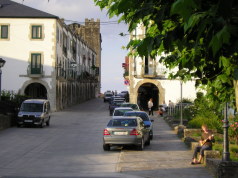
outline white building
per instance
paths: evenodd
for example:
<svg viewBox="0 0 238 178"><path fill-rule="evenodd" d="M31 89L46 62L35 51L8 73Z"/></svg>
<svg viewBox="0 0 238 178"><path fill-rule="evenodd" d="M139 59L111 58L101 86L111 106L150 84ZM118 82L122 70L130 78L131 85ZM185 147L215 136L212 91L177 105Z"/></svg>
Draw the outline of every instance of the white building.
<svg viewBox="0 0 238 178"><path fill-rule="evenodd" d="M84 41L76 34L61 20L56 16L43 12L9 0L0 0L0 57L7 61L3 69L2 67L2 90L12 90L17 93L35 98L46 98L50 100L52 110L58 110L73 104L81 102L95 97L98 84L96 72L95 68L100 67L95 65L96 52Z"/></svg>
<svg viewBox="0 0 238 178"><path fill-rule="evenodd" d="M160 55L154 59L147 57L142 58L138 57L134 57L130 56L129 59L129 74L125 78L129 80L130 86L129 84L130 102L134 103L138 103L143 109L147 109L147 103L150 98L153 98L155 108L158 108L159 105L164 103L168 104L170 100L175 103L181 99L181 84L180 80L168 80L168 72L166 68L159 61L161 57ZM182 83L182 97L184 98L195 99L196 95L195 82L191 80L190 82ZM143 39L145 32L145 26L139 26L130 36L131 39Z"/></svg>

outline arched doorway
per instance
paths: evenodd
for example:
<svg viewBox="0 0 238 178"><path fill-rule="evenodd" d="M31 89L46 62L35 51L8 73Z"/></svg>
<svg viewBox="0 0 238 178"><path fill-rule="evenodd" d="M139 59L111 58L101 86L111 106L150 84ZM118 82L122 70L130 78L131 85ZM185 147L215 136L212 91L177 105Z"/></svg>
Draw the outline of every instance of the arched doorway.
<svg viewBox="0 0 238 178"><path fill-rule="evenodd" d="M32 97L30 98L39 99L47 99L47 91L44 85L43 85L39 83L33 83L29 84L26 88L24 94L25 92L25 95Z"/></svg>
<svg viewBox="0 0 238 178"><path fill-rule="evenodd" d="M148 110L148 108L147 104L150 98L154 99L153 100L154 108L154 110L156 110L158 109L159 97L159 90L157 86L151 83L145 83L141 85L138 90L137 101L138 104L142 110Z"/></svg>

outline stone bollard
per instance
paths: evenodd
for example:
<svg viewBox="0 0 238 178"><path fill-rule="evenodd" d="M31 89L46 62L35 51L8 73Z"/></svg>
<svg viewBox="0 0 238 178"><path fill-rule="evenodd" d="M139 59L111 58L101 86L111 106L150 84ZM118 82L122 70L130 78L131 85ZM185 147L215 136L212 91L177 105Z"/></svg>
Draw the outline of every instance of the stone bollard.
<svg viewBox="0 0 238 178"><path fill-rule="evenodd" d="M184 136L184 129L186 129L186 126L182 125L177 125L179 126L175 126L174 129L176 134L181 138Z"/></svg>

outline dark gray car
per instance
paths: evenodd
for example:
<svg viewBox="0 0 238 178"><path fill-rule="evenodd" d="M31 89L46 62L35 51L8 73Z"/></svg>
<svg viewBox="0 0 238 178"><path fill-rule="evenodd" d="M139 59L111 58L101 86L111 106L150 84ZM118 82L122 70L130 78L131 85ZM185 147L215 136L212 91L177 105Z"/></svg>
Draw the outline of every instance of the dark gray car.
<svg viewBox="0 0 238 178"><path fill-rule="evenodd" d="M104 130L103 137L103 147L105 151L109 151L111 146L136 145L139 150L143 150L144 149L144 145L150 145L149 129L145 126L143 120L139 117L121 117L109 121L108 125L107 126Z"/></svg>
<svg viewBox="0 0 238 178"><path fill-rule="evenodd" d="M20 111L19 111L17 119L17 126L19 127L22 125L37 125L41 127L43 127L46 122L47 127L48 126L50 125L50 103L48 100L40 99L28 99L30 100L25 100L21 105Z"/></svg>

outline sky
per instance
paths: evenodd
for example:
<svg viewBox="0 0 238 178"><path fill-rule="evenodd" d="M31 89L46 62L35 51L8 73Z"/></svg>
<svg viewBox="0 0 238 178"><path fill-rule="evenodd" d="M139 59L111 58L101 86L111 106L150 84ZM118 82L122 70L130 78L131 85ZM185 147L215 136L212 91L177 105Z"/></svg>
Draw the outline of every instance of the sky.
<svg viewBox="0 0 238 178"><path fill-rule="evenodd" d="M102 47L102 67L101 72L102 79L101 92L108 90L115 90L119 91L128 90L124 84L124 80L123 75L124 71L122 65L128 52L128 51L122 49L122 46L126 46L129 40L129 36L122 37L118 34L122 33L127 34L127 25L123 23L119 24L110 24L105 25L101 23ZM106 10L101 11L99 7L94 5L94 0L48 0L30 0L12 0L30 7L44 11L57 16L66 20L70 20L79 22L83 23L86 18L91 19L91 18L98 19L102 22L115 21L119 19L116 17L109 19Z"/></svg>

